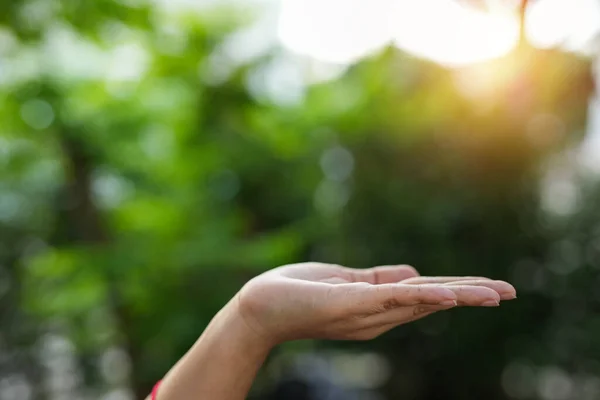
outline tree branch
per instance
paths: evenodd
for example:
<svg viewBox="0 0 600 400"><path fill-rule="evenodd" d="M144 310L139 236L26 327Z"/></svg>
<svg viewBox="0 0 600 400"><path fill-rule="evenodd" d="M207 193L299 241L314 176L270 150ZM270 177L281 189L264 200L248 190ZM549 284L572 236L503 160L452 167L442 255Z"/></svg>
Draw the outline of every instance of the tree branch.
<svg viewBox="0 0 600 400"><path fill-rule="evenodd" d="M526 18L527 8L529 4L529 0L521 0L521 3L519 11L519 47L522 47L528 44L527 38L526 31Z"/></svg>

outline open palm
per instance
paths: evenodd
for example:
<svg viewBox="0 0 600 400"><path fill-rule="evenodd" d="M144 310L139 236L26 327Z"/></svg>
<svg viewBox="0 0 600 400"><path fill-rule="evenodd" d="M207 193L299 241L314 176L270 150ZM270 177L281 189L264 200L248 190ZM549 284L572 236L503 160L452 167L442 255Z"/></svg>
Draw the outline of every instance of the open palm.
<svg viewBox="0 0 600 400"><path fill-rule="evenodd" d="M500 301L513 299L517 296L514 287L506 282L480 277L421 277L414 268L407 266L384 266L367 269L354 269L336 265L316 263L304 263L280 267L267 272L251 280L239 293L237 297L240 314L253 331L275 343L287 340L314 338L329 339L369 340L395 327L456 306L475 306L494 307L499 305Z"/></svg>

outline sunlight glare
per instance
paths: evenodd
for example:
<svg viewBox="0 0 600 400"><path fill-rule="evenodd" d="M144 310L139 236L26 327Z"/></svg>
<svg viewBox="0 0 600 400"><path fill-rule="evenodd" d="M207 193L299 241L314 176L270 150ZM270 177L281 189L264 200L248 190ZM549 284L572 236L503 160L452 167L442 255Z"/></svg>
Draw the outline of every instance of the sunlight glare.
<svg viewBox="0 0 600 400"><path fill-rule="evenodd" d="M281 4L279 26L279 37L285 46L298 53L310 56L324 62L345 64L351 63L389 43L391 32L388 20L394 8L395 0L376 0L372 1L356 0L283 0Z"/></svg>
<svg viewBox="0 0 600 400"><path fill-rule="evenodd" d="M349 64L380 50L390 44L415 55L451 67L458 67L477 63L504 56L516 46L519 37L518 20L514 7L494 7L488 12L466 6L455 0L343 0L282 0L279 24L279 37L284 46L295 52L318 60L343 64ZM572 49L580 50L600 28L600 4L595 0L546 0L533 3L528 12L527 34L533 45L548 47L562 43Z"/></svg>
<svg viewBox="0 0 600 400"><path fill-rule="evenodd" d="M402 0L397 3L398 8L395 14L394 35L394 42L399 48L425 58L450 66L456 66L470 64L495 58L507 54L516 44L519 36L517 19L515 15L501 12L493 13L485 12L459 5L457 2L445 0L421 0L417 2L409 0Z"/></svg>
<svg viewBox="0 0 600 400"><path fill-rule="evenodd" d="M408 52L446 65L462 65L501 56L509 51L516 43L518 35L518 25L514 15L487 13L465 7L448 0L377 0L370 2L359 0L283 0L279 25L280 39L285 46L296 52L328 62L351 63L382 48L391 43Z"/></svg>
<svg viewBox="0 0 600 400"><path fill-rule="evenodd" d="M600 4L595 0L572 0L568 1L560 0L545 0L532 3L528 13L527 36L534 46L547 48L563 44L572 49L582 49L593 36L599 33L600 23Z"/></svg>

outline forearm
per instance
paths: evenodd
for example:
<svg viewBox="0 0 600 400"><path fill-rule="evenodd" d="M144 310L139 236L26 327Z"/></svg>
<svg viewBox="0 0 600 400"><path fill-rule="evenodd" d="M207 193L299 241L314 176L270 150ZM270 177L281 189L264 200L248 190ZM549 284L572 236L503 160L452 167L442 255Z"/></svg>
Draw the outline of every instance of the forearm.
<svg viewBox="0 0 600 400"><path fill-rule="evenodd" d="M260 339L244 322L237 311L234 303L230 303L213 319L203 334L189 351L173 368L165 377L158 391L157 400L240 400L245 399L259 369L262 365L270 350L271 346Z"/></svg>

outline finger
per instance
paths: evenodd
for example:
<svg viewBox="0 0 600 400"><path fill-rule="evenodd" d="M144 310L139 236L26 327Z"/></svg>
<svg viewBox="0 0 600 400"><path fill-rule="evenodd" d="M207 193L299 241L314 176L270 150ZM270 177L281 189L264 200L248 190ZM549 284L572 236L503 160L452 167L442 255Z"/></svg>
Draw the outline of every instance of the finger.
<svg viewBox="0 0 600 400"><path fill-rule="evenodd" d="M458 304L462 306L474 306L495 307L499 306L500 296L496 291L484 286L459 285L449 284L443 285L453 291L456 295Z"/></svg>
<svg viewBox="0 0 600 400"><path fill-rule="evenodd" d="M483 286L489 287L491 289L496 291L500 296L502 300L510 300L516 298L516 291L513 286L506 282L483 277L418 277L405 280L403 283L408 284L433 284L435 283L440 284L460 285Z"/></svg>
<svg viewBox="0 0 600 400"><path fill-rule="evenodd" d="M456 307L456 305L436 305L420 304L413 306L405 307L370 316L366 318L362 322L366 327L375 328L386 325L393 324L398 325L408 323L419 319L436 312L452 309Z"/></svg>
<svg viewBox="0 0 600 400"><path fill-rule="evenodd" d="M366 269L356 269L346 268L346 272L352 276L354 282L367 282L373 284L377 284L396 283L408 279L420 276L416 269L411 266L405 265L399 265L397 266L378 266Z"/></svg>
<svg viewBox="0 0 600 400"><path fill-rule="evenodd" d="M392 284L371 285L364 283L352 283L354 284L340 285L336 286L334 290L343 295L337 299L343 303L350 314L362 316L376 314L384 312L404 306L411 306L420 304L441 305L456 305L458 297L452 287L446 287L443 285L414 285Z"/></svg>
<svg viewBox="0 0 600 400"><path fill-rule="evenodd" d="M376 337L396 327L422 319L437 312L447 310L454 307L444 306L421 305L417 306L409 307L370 317L363 322L365 327L356 331L356 335L360 338L368 339Z"/></svg>
<svg viewBox="0 0 600 400"><path fill-rule="evenodd" d="M474 280L478 281L485 280L492 280L484 277L456 276L418 276L420 277L410 278L402 282L406 284L441 284L459 281L469 281Z"/></svg>
<svg viewBox="0 0 600 400"><path fill-rule="evenodd" d="M388 329L398 325L411 322L432 314L433 313L454 308L452 305L444 305L419 304L408 307L399 307L365 317L361 323L368 327L364 329L375 329L389 325ZM481 286L473 285L444 285L454 291L457 296L458 305L467 306L476 306L495 307L499 305L500 298L498 293L494 290L486 286L484 281ZM434 287L438 285L431 285Z"/></svg>
<svg viewBox="0 0 600 400"><path fill-rule="evenodd" d="M501 300L511 300L516 298L516 291L514 287L510 284L506 282L502 281L492 280L468 280L464 281L456 281L446 285L456 285L479 286L486 287L493 290L499 294Z"/></svg>

